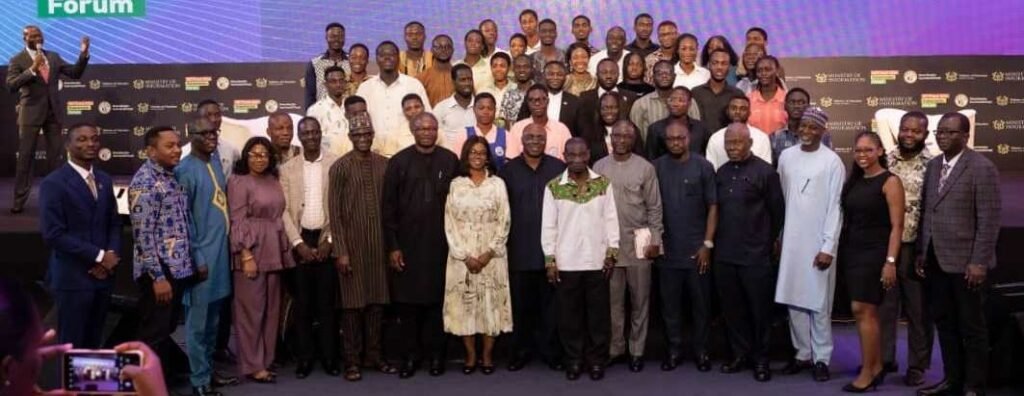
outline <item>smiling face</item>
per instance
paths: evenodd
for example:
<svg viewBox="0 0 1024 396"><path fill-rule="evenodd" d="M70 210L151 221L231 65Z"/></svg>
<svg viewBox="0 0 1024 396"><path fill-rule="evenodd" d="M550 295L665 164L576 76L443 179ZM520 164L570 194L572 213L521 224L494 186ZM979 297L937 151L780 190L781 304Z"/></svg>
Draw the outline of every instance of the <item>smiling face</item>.
<svg viewBox="0 0 1024 396"><path fill-rule="evenodd" d="M752 44L746 47L742 56L742 61L745 69L752 71L756 69L756 61L766 54L763 46Z"/></svg>
<svg viewBox="0 0 1024 396"><path fill-rule="evenodd" d="M824 133L824 128L820 126L815 122L805 118L801 120L798 133L802 145L807 146L812 146L818 144L821 140Z"/></svg>
<svg viewBox="0 0 1024 396"><path fill-rule="evenodd" d="M251 174L257 175L261 175L268 169L270 158L270 152L267 147L262 144L254 144L247 153L247 164Z"/></svg>
<svg viewBox="0 0 1024 396"><path fill-rule="evenodd" d="M617 155L626 155L631 153L636 141L636 131L630 123L626 122L617 122L613 127L610 137L613 153Z"/></svg>
<svg viewBox="0 0 1024 396"><path fill-rule="evenodd" d="M267 134L273 145L277 147L279 151L288 149L291 145L293 138L293 123L291 117L286 114L278 113L271 116L268 121Z"/></svg>
<svg viewBox="0 0 1024 396"><path fill-rule="evenodd" d="M318 121L314 119L306 119L305 122L300 122L298 135L304 151L307 152L315 152L321 149L322 135L321 127Z"/></svg>
<svg viewBox="0 0 1024 396"><path fill-rule="evenodd" d="M77 128L73 131L69 131L66 147L69 158L73 159L81 163L90 163L95 160L101 147L99 130L91 126L82 126Z"/></svg>
<svg viewBox="0 0 1024 396"><path fill-rule="evenodd" d="M147 146L146 151L147 157L165 169L170 169L176 166L180 161L182 151L180 145L180 136L177 131L171 130L166 130L159 133L153 145Z"/></svg>
<svg viewBox="0 0 1024 396"><path fill-rule="evenodd" d="M42 33L39 28L34 26L30 26L23 30L23 40L27 48L34 50L44 43L44 38Z"/></svg>
<svg viewBox="0 0 1024 396"><path fill-rule="evenodd" d="M345 38L345 32L343 28L337 27L333 27L326 31L326 38L327 47L332 51L336 52L344 50Z"/></svg>
<svg viewBox="0 0 1024 396"><path fill-rule="evenodd" d="M777 81L777 68L775 62L770 58L762 58L756 62L756 74L759 82L764 83L772 83Z"/></svg>
<svg viewBox="0 0 1024 396"><path fill-rule="evenodd" d="M353 73L360 74L364 73L368 64L368 54L367 50L362 47L354 47L350 52L350 56L349 60L351 69Z"/></svg>
<svg viewBox="0 0 1024 396"><path fill-rule="evenodd" d="M545 46L553 46L557 38L557 27L555 24L548 22L539 25L538 30L540 38L541 44Z"/></svg>
<svg viewBox="0 0 1024 396"><path fill-rule="evenodd" d="M191 137L190 139L192 150L206 155L210 155L217 149L219 132L208 119L200 119L195 123L195 127L191 132Z"/></svg>
<svg viewBox="0 0 1024 396"><path fill-rule="evenodd" d="M581 47L575 47L570 55L570 61L573 73L578 74L582 74L587 73L587 68L589 63L590 55L589 51L585 48Z"/></svg>
<svg viewBox="0 0 1024 396"><path fill-rule="evenodd" d="M614 94L609 95L603 95L600 100L600 104L599 115L603 124L606 126L611 126L619 119L620 111L620 102Z"/></svg>
<svg viewBox="0 0 1024 396"><path fill-rule="evenodd" d="M531 123L525 127L522 138L522 142L524 149L524 153L527 157L534 158L538 158L543 155L546 147L546 131L543 126Z"/></svg>
<svg viewBox="0 0 1024 396"><path fill-rule="evenodd" d="M550 63L545 66L544 72L545 80L547 87L550 91L555 92L561 91L564 85L566 78L566 70L564 65L560 63Z"/></svg>
<svg viewBox="0 0 1024 396"><path fill-rule="evenodd" d="M607 32L606 37L606 47L608 52L614 54L620 53L626 45L626 35L625 30L619 27L614 27Z"/></svg>
<svg viewBox="0 0 1024 396"><path fill-rule="evenodd" d="M910 116L904 117L900 124L898 136L900 147L903 150L909 152L920 152L925 146L925 141L928 135L927 124L927 119Z"/></svg>
<svg viewBox="0 0 1024 396"><path fill-rule="evenodd" d="M468 153L468 163L470 170L477 171L481 171L486 168L489 157L489 149L485 143L478 142L469 148Z"/></svg>
<svg viewBox="0 0 1024 396"><path fill-rule="evenodd" d="M884 150L879 141L866 134L859 136L855 143L854 156L856 164L862 169L868 169L878 164L881 156L884 155Z"/></svg>
<svg viewBox="0 0 1024 396"><path fill-rule="evenodd" d="M527 45L528 45L526 41L520 37L515 37L510 39L509 46L510 47L509 51L512 58L515 59L526 52Z"/></svg>
<svg viewBox="0 0 1024 396"><path fill-rule="evenodd" d="M526 83L532 79L533 69L533 64L528 56L521 55L514 58L513 65L513 71L515 78L518 83Z"/></svg>

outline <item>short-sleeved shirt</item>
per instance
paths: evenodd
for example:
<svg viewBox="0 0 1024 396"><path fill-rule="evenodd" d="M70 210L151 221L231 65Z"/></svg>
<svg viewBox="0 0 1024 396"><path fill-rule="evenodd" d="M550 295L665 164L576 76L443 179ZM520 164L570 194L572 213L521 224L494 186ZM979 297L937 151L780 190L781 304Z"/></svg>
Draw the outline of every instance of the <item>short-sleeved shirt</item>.
<svg viewBox="0 0 1024 396"><path fill-rule="evenodd" d="M667 268L695 269L694 253L704 244L707 216L710 206L717 203L717 194L715 172L710 162L698 155L692 154L687 161L682 162L666 154L653 162L658 179L662 200L665 233L663 237L665 253L655 264Z"/></svg>
<svg viewBox="0 0 1024 396"><path fill-rule="evenodd" d="M784 108L784 100L786 93L784 89L779 87L771 100L765 100L760 91L756 89L746 95L750 100L750 114L748 123L770 134L775 131L786 126L789 117Z"/></svg>

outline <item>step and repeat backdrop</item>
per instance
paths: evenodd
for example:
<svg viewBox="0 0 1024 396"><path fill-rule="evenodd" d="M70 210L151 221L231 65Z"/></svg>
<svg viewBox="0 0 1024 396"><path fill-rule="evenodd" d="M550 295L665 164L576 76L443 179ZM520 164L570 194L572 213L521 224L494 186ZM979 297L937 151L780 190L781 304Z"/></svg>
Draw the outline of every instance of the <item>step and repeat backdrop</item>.
<svg viewBox="0 0 1024 396"><path fill-rule="evenodd" d="M682 7L667 1L608 2L596 0L536 3L528 1L428 0L423 1L211 0L199 3L181 0L12 0L0 22L0 55L12 56L22 49L21 29L30 23L42 27L48 49L73 60L81 35L92 37L91 63L81 80L61 81L61 111L65 127L80 121L96 122L103 128L102 166L113 174L131 175L144 159L142 133L152 125L169 124L183 131L199 100L213 99L224 105L226 135L236 138L264 132L267 114L276 110L302 114L305 61L324 49L324 25L335 20L346 26L346 46L360 41L372 47L385 39L402 43L402 28L411 19L423 22L428 38L444 32L456 38L459 58L463 33L488 17L498 22L501 48L518 28L518 12L527 7L559 23L559 45L572 41L570 22L577 13L590 16L593 28L590 42L603 48L604 31L617 24L626 28L631 41L633 17L642 11L654 15L655 21L674 20L682 31L695 32L703 43L709 35L724 34L740 52L746 28L759 25L769 31L768 51L782 59L788 84L810 90L814 102L829 110L836 151L849 160L853 138L860 130L877 130L891 146L899 118L906 110L919 109L935 117L948 111L962 111L975 122L971 143L1004 170L1024 170L1024 36L1018 35L1016 21L1024 17L1024 9L1009 0L983 2L915 0L871 2L785 0L777 2L737 0L724 7L719 1L695 0ZM14 93L0 94L0 176L13 176L17 140ZM916 17L893 20L891 15L912 14ZM7 70L0 66L0 79Z"/></svg>

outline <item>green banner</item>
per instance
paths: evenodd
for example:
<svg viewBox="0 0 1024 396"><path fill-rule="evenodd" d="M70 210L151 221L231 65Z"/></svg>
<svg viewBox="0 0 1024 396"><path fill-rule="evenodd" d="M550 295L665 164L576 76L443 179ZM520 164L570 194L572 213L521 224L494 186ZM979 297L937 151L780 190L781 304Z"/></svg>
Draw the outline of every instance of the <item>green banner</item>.
<svg viewBox="0 0 1024 396"><path fill-rule="evenodd" d="M38 0L38 16L42 18L64 18L87 17L140 17L145 16L146 0Z"/></svg>

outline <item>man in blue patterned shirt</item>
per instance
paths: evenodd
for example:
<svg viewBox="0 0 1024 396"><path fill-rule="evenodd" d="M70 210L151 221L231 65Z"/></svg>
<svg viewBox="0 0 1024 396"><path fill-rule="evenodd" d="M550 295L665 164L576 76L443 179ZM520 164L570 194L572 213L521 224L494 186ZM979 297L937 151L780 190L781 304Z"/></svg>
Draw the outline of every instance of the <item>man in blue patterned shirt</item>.
<svg viewBox="0 0 1024 396"><path fill-rule="evenodd" d="M139 310L141 317L138 338L153 348L164 361L168 361L169 355L176 346L170 337L177 325L177 320L181 307L181 293L184 280L192 276L194 272L187 227L189 217L186 194L174 178L173 169L179 162L181 156L180 139L177 131L167 125L149 128L145 135L147 160L135 174L129 188L129 192L134 243L134 263L133 276L140 288Z"/></svg>

